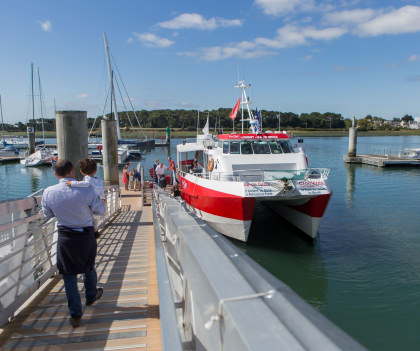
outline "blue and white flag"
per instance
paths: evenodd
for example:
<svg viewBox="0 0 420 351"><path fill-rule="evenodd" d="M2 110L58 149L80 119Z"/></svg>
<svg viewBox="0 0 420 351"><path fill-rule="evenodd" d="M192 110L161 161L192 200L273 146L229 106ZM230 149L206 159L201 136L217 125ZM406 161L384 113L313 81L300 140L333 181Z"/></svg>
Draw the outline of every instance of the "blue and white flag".
<svg viewBox="0 0 420 351"><path fill-rule="evenodd" d="M257 121L257 126L259 127L260 126L260 122L258 110L256 107L255 118Z"/></svg>

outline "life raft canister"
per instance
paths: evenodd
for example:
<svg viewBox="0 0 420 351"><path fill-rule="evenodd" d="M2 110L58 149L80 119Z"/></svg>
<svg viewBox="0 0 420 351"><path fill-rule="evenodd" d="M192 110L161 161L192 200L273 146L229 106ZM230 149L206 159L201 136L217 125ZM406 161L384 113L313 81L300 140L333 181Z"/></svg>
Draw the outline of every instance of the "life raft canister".
<svg viewBox="0 0 420 351"><path fill-rule="evenodd" d="M214 160L212 157L208 162L208 171L212 172L212 171L214 168Z"/></svg>

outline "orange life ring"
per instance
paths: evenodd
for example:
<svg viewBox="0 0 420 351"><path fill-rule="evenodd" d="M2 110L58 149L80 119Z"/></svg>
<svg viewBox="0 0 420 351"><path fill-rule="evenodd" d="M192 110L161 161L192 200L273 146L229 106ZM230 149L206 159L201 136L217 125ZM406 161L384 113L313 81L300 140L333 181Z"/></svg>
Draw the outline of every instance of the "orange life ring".
<svg viewBox="0 0 420 351"><path fill-rule="evenodd" d="M208 171L212 172L212 171L214 168L214 160L212 157L208 162Z"/></svg>

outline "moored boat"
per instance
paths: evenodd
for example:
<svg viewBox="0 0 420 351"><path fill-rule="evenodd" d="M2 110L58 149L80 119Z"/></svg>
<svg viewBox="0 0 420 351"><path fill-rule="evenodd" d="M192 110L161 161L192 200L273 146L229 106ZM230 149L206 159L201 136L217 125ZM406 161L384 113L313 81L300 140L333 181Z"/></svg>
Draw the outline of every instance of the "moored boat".
<svg viewBox="0 0 420 351"><path fill-rule="evenodd" d="M46 165L52 165L54 158L53 151L49 150L46 148L41 148L34 151L36 152L32 154L21 160L20 161L21 164L26 167L32 167Z"/></svg>
<svg viewBox="0 0 420 351"><path fill-rule="evenodd" d="M241 241L247 241L255 206L260 203L270 208L312 238L316 236L324 213L327 207L332 191L328 181L329 169L315 168L308 168L308 159L302 144L292 145L293 137L285 132L280 133L264 132L261 128L258 116L251 111L250 102L246 94L246 85L241 81L239 86L242 90L241 105L247 109L249 118L241 121L249 121L251 128L250 133L220 134L216 137L211 136L205 126L203 135L198 135L196 142L185 142L177 146L177 158L182 197L190 209L216 230L225 235ZM199 166L193 169L192 165L195 160Z"/></svg>

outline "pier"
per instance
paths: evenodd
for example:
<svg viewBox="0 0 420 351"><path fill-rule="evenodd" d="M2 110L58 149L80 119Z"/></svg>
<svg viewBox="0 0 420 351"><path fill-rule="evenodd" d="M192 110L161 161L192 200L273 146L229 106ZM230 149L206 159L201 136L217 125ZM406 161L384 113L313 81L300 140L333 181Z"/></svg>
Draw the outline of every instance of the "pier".
<svg viewBox="0 0 420 351"><path fill-rule="evenodd" d="M85 308L81 327L74 329L69 325L67 303L63 283L59 275L55 275L48 279L39 294L7 325L2 329L0 340L0 349L5 350L61 350L65 349L82 350L130 349L135 350L161 350L161 337L159 313L159 302L157 282L152 210L150 206L142 206L141 192L126 191L121 189L121 208L115 218L102 229L102 234L98 241L97 267L98 285L104 288L104 295L96 304ZM84 284L80 279L80 290Z"/></svg>
<svg viewBox="0 0 420 351"><path fill-rule="evenodd" d="M343 156L343 160L345 163L356 164L364 164L379 167L420 167L420 158L415 156L411 153L409 151L385 150L381 153L365 154L357 155L357 121L354 116L352 120L352 125L349 129L349 149L348 154Z"/></svg>
<svg viewBox="0 0 420 351"><path fill-rule="evenodd" d="M343 160L347 163L359 164L363 164L375 166L380 167L420 167L420 159L407 158L399 156L398 154L393 155L391 154L385 154L381 155L377 154L367 154L363 155L352 156L344 155Z"/></svg>

